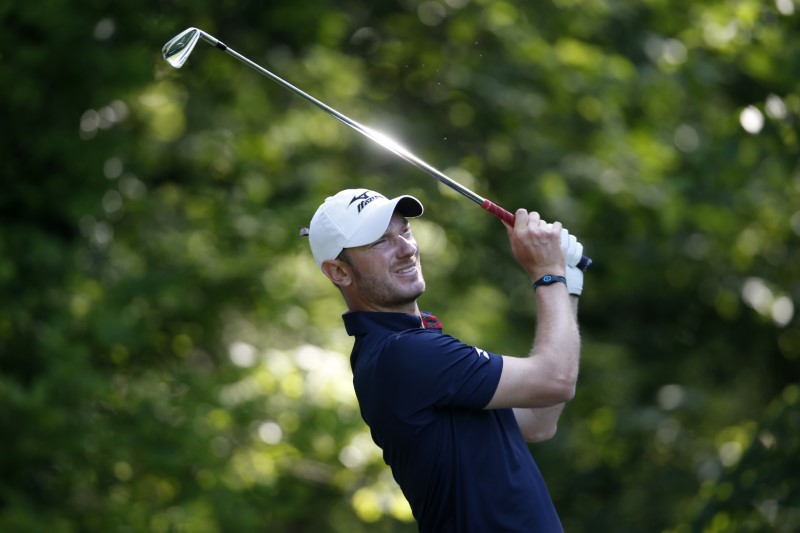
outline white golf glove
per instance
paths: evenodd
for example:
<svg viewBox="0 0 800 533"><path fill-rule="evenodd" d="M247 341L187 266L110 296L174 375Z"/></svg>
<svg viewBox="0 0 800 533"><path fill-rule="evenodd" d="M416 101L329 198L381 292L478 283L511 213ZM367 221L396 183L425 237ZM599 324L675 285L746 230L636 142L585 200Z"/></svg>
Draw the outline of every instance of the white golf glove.
<svg viewBox="0 0 800 533"><path fill-rule="evenodd" d="M566 272L567 288L570 295L580 296L583 288L584 272L575 266L566 266Z"/></svg>
<svg viewBox="0 0 800 533"><path fill-rule="evenodd" d="M569 234L566 229L562 229L561 236L561 245L565 255L566 263L566 276L568 292L572 295L580 296L582 292L583 286L584 273L576 266L583 256L583 247L576 237Z"/></svg>
<svg viewBox="0 0 800 533"><path fill-rule="evenodd" d="M562 228L561 233L561 244L565 257L567 266L575 267L581 259L583 255L583 247L574 235L569 234L567 230Z"/></svg>

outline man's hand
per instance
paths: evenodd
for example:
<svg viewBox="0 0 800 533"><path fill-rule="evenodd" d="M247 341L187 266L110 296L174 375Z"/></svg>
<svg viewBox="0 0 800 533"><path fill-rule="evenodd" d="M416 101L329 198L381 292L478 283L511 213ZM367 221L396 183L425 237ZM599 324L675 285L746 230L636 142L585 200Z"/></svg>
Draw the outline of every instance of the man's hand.
<svg viewBox="0 0 800 533"><path fill-rule="evenodd" d="M583 288L584 272L574 266L567 266L566 273L567 286L569 294L576 296L580 296Z"/></svg>
<svg viewBox="0 0 800 533"><path fill-rule="evenodd" d="M565 255L566 263L568 267L575 267L581 261L583 254L583 245L579 242L575 236L570 234L566 229L562 228L561 233L561 245Z"/></svg>
<svg viewBox="0 0 800 533"><path fill-rule="evenodd" d="M561 245L565 255L566 263L566 275L568 291L571 295L578 296L582 295L584 272L576 266L581 259L583 254L583 245L579 242L575 236L570 234L566 229L562 229L561 238Z"/></svg>
<svg viewBox="0 0 800 533"><path fill-rule="evenodd" d="M515 214L515 223L513 227L505 224L512 250L517 260L534 280L538 279L546 274L564 276L566 269L565 257L561 241L562 227L560 222L548 223L541 219L537 212L528 212L524 209L518 209Z"/></svg>

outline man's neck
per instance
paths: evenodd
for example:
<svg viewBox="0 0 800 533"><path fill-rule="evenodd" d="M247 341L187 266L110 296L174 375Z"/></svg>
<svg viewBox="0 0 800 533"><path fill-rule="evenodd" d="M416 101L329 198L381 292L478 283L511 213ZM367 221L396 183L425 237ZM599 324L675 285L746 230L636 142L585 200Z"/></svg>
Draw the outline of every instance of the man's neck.
<svg viewBox="0 0 800 533"><path fill-rule="evenodd" d="M347 303L349 311L372 312L398 313L411 314L421 317L421 313L416 301L404 305L390 306L381 306L373 304L368 304L364 302L356 302L348 301Z"/></svg>

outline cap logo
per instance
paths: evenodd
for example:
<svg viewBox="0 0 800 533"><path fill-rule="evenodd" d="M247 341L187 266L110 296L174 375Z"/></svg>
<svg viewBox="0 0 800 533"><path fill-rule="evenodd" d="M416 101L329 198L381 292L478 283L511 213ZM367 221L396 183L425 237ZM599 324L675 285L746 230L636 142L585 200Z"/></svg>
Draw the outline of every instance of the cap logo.
<svg viewBox="0 0 800 533"><path fill-rule="evenodd" d="M364 207L373 201L378 198L386 198L379 194L375 194L374 196L368 196L369 192L365 192L357 196L354 196L352 200L349 202L348 207L355 202L361 200L357 205L357 213L361 214L360 213Z"/></svg>

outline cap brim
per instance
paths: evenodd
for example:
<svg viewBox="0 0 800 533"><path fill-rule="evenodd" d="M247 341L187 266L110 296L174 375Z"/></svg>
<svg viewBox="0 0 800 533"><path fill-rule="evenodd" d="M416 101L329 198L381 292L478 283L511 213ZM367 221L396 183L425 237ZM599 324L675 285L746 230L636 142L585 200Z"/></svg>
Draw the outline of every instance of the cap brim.
<svg viewBox="0 0 800 533"><path fill-rule="evenodd" d="M423 206L419 200L412 196L408 195L402 195L394 200L398 200L396 208L400 213L407 218L415 218L420 216L423 214L424 210Z"/></svg>

